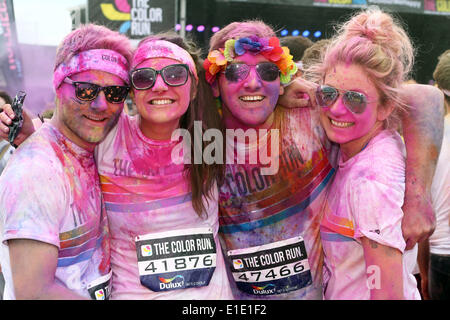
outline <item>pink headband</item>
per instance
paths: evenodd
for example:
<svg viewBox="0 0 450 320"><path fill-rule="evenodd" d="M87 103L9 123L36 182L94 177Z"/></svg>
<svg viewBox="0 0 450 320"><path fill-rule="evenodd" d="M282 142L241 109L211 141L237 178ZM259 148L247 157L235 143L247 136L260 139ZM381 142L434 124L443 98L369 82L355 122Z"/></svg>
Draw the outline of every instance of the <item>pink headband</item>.
<svg viewBox="0 0 450 320"><path fill-rule="evenodd" d="M81 52L73 57L71 59L68 63L61 63L54 72L53 83L55 90L59 87L65 78L77 73L89 70L95 70L104 71L115 75L121 78L125 83L129 84L128 67L128 62L124 57L115 51L104 49L94 49Z"/></svg>
<svg viewBox="0 0 450 320"><path fill-rule="evenodd" d="M162 40L153 40L145 43L138 47L133 57L132 64L132 70L138 65L145 60L152 58L168 58L173 59L182 63L188 65L189 69L191 73L195 78L198 83L198 77L197 72L194 61L191 56L187 51L173 43L168 41Z"/></svg>

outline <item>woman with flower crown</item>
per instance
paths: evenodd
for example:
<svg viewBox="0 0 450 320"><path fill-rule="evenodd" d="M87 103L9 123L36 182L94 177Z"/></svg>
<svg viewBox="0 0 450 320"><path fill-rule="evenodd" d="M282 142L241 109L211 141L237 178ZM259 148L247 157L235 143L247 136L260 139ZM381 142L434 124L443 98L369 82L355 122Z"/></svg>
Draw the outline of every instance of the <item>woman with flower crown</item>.
<svg viewBox="0 0 450 320"><path fill-rule="evenodd" d="M288 109L277 106L278 97L297 70L287 47L280 47L279 41L270 27L257 20L229 24L211 38L209 56L205 61L206 77L212 88L214 95L221 100L223 121L227 130L226 149L226 169L225 180L220 189L219 206L220 236L229 269L234 297L238 299L320 299L322 295L321 286L321 272L322 254L319 234L320 210L326 195L326 187L335 172L326 157L328 152L316 113L311 108L300 108ZM239 130L246 135L247 140L234 139L230 134ZM262 155L269 155L273 163L267 163ZM266 172L269 167L276 168L271 172Z"/></svg>

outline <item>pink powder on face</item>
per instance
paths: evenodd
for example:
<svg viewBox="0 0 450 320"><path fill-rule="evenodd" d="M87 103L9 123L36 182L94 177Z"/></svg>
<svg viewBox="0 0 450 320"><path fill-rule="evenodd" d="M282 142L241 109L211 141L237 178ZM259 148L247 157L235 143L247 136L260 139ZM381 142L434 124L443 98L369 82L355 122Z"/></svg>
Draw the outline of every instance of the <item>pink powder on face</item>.
<svg viewBox="0 0 450 320"><path fill-rule="evenodd" d="M339 96L332 106L326 107L321 107L320 111L321 115L321 122L330 140L340 144L342 149L347 154L354 154L360 151L364 145L370 138L381 123L378 119L378 102L379 98L377 89L374 85L368 78L363 68L357 65L353 65L347 66L343 64L338 64L331 69L326 75L323 83L339 89ZM367 99L367 105L364 113L356 114L350 111L345 105L343 98L343 94L347 91L356 91L364 94Z"/></svg>
<svg viewBox="0 0 450 320"><path fill-rule="evenodd" d="M137 109L141 119L140 127L143 134L147 137L153 139L161 139L155 135L167 129L176 130L179 126L179 120L188 110L191 98L191 92L192 80L190 76L184 85L175 87L167 85L163 80L160 74L158 75L155 83L152 88L145 90L137 90L133 89ZM139 64L139 68L152 68L156 70L160 70L165 67L179 62L170 58L152 58L145 60ZM156 104L151 101L165 101L169 100L171 103ZM169 136L164 139L170 140L171 131Z"/></svg>
<svg viewBox="0 0 450 320"><path fill-rule="evenodd" d="M225 121L227 123L234 122L236 127L257 127L264 124L274 111L279 95L281 91L280 80L270 81L262 81L253 66L261 62L269 61L265 57L259 54L255 55L248 52L234 60L235 63L245 63L252 66L247 78L237 82L228 81L222 73L218 78L218 84L221 98L224 105L231 113ZM263 97L263 100L250 102L243 99L247 96L254 97Z"/></svg>

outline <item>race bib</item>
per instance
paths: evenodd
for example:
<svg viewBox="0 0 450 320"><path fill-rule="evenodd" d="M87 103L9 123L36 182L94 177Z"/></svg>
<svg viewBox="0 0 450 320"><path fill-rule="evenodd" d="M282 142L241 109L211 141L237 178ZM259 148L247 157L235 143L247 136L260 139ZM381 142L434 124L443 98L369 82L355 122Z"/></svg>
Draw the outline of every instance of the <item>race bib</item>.
<svg viewBox="0 0 450 320"><path fill-rule="evenodd" d="M191 229L186 229L146 235L135 237L140 279L142 285L153 291L165 291L206 286L209 284L216 266L216 246L211 228L193 228Z"/></svg>
<svg viewBox="0 0 450 320"><path fill-rule="evenodd" d="M238 289L249 294L258 295L272 295L286 293L303 288L312 284L312 278L311 274L304 242L301 236L261 246L228 251L228 255L231 265L232 273Z"/></svg>
<svg viewBox="0 0 450 320"><path fill-rule="evenodd" d="M96 300L108 300L110 296L111 290L111 283L112 271L111 271L106 275L96 279L87 285L87 288L90 295L91 299Z"/></svg>

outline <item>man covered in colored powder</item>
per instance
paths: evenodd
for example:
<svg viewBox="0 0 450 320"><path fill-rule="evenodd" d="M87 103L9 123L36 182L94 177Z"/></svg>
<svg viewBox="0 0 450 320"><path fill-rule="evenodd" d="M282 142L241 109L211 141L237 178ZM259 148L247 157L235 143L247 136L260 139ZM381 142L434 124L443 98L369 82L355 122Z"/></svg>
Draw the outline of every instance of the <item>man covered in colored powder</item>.
<svg viewBox="0 0 450 320"><path fill-rule="evenodd" d="M132 50L128 38L101 26L87 25L75 30L66 37L57 50L53 84L56 92L55 115L17 149L0 178L0 222L2 259L2 268L6 281L4 299L107 299L110 292L110 255L108 227L93 152L96 145L101 142L117 122L129 90L128 83L128 65Z"/></svg>
<svg viewBox="0 0 450 320"><path fill-rule="evenodd" d="M207 79L216 97L220 98L223 110L223 120L227 130L225 183L220 187L219 210L221 243L229 266L229 274L234 296L238 299L322 299L322 269L323 257L319 228L322 212L327 204L326 197L334 171L335 155L320 126L317 110L310 108L284 108L277 105L277 101L286 89L280 84L288 84L296 70L288 49L280 47L279 42L271 28L260 21L248 21L229 24L211 38L209 55L204 65ZM417 218L418 213L422 229L409 232L413 244L421 237L429 235L433 228L433 218L419 211L405 213L406 226L411 229L411 216ZM307 92L310 97L314 95L314 90L304 83L294 90L286 93L284 97L299 106L308 105L308 96L298 95L299 91ZM406 127L404 122L404 129L422 133L424 137L429 137L430 127ZM421 106L421 112L427 107L430 115L439 109L439 101ZM426 172L416 180L420 186L430 181ZM438 140L442 137L442 128L437 127L435 132ZM431 97L424 94L420 101L436 101ZM414 149L407 155L414 160ZM425 163L433 163L436 159L426 159ZM245 140L239 139L239 129ZM415 140L408 136L407 144ZM293 107L292 103L286 104L283 99L283 105ZM414 196L420 193L413 189ZM426 207L426 202L419 209ZM417 148L419 153L424 149Z"/></svg>

